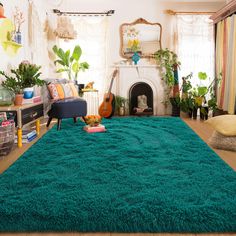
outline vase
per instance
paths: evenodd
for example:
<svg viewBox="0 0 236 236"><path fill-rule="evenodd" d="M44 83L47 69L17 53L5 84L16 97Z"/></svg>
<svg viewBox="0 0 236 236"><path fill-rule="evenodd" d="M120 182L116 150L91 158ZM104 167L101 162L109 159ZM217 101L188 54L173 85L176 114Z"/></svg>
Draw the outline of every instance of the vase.
<svg viewBox="0 0 236 236"><path fill-rule="evenodd" d="M138 53L136 52L135 51L132 57L132 61L133 61L136 66L137 64L140 59L140 57Z"/></svg>
<svg viewBox="0 0 236 236"><path fill-rule="evenodd" d="M31 99L34 95L34 88L32 87L28 88L25 88L23 91L24 96L22 97L25 99Z"/></svg>
<svg viewBox="0 0 236 236"><path fill-rule="evenodd" d="M22 36L20 31L17 31L14 36L14 41L19 44L23 43L22 42Z"/></svg>

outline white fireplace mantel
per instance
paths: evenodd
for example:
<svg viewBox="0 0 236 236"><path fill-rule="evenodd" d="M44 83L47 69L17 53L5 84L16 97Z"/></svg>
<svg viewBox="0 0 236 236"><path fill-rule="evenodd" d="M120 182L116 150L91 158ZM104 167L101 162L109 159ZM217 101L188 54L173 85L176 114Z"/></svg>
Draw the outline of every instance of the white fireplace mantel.
<svg viewBox="0 0 236 236"><path fill-rule="evenodd" d="M127 98L129 97L130 88L135 84L141 82L147 83L152 89L153 93L153 103L154 115L166 115L166 110L163 102L165 99L164 92L165 94L165 84L163 80L161 80L159 67L157 65L149 64L131 65L121 64L119 65L114 65L114 68L118 69L118 78L114 82L113 89L112 87L112 92L117 95Z"/></svg>

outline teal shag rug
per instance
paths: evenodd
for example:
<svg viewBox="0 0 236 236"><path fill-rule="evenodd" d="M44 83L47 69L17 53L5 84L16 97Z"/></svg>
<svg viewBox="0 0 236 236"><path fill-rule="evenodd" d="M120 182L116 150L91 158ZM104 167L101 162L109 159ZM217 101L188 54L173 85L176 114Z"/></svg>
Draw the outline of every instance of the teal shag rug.
<svg viewBox="0 0 236 236"><path fill-rule="evenodd" d="M63 120L61 131L56 131L56 126L51 130L32 147L4 173L0 177L0 232L47 232L51 231L72 232L191 232L195 233L212 232L236 232L236 173L227 165L184 123L178 118L168 118L150 117L140 118L115 118L103 121L107 128L107 132L88 134L82 130L83 123L73 124L72 120Z"/></svg>

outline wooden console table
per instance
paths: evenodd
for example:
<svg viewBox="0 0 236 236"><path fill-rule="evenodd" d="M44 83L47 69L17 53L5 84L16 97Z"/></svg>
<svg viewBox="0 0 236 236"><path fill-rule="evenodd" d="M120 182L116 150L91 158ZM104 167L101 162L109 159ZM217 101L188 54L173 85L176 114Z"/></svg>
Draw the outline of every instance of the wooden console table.
<svg viewBox="0 0 236 236"><path fill-rule="evenodd" d="M3 112L12 113L16 116L15 120L17 129L17 133L18 141L17 143L19 148L22 147L22 129L24 125L27 125L35 121L36 123L36 131L38 136L40 132L40 122L39 118L42 117L43 117L44 112L43 111L43 104L41 101L40 103L28 104L20 106L13 106L15 105L9 106L1 106L0 108L0 112Z"/></svg>

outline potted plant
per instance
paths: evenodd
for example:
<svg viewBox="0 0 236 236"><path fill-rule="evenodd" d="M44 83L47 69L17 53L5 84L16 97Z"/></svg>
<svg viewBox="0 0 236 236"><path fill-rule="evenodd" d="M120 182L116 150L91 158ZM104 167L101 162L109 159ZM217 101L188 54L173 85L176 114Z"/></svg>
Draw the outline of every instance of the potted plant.
<svg viewBox="0 0 236 236"><path fill-rule="evenodd" d="M55 66L57 64L58 64L62 67L55 72L60 73L66 72L69 80L73 80L77 82L77 79L79 71L84 71L88 69L89 69L89 64L86 62L80 62L80 58L82 54L82 50L80 46L79 45L75 46L74 51L73 49L72 55L70 51L70 50L65 51L61 48L59 48L55 45L53 48L53 51L58 58L58 59L54 61Z"/></svg>
<svg viewBox="0 0 236 236"><path fill-rule="evenodd" d="M178 71L178 67L182 64L178 61L178 57L177 54L167 48L165 50L161 49L154 53L154 58L156 61L158 65L160 65L162 79L164 80L167 86L166 93L166 98L171 102L172 106L172 116L179 116L180 114L180 105L179 88ZM172 90L172 95L171 93Z"/></svg>
<svg viewBox="0 0 236 236"><path fill-rule="evenodd" d="M3 75L6 79L6 80L2 82L2 86L7 89L11 91L15 94L15 99L14 101L15 105L21 105L23 100L23 89L21 81L19 81L19 79L14 77L8 76L5 72L1 71L0 70L0 75Z"/></svg>
<svg viewBox="0 0 236 236"><path fill-rule="evenodd" d="M23 93L24 89L35 86L35 85L40 86L42 86L45 82L45 81L38 78L41 74L39 71L41 67L33 64L31 64L27 61L23 61L19 66L17 69L12 69L11 72L14 76L10 76L5 73L6 72L0 71L0 74L4 76L6 80L2 82L2 86L7 89L15 93L15 105L22 105L23 97ZM29 98L33 95L33 91L28 92L30 91L27 90L26 95L27 98Z"/></svg>
<svg viewBox="0 0 236 236"><path fill-rule="evenodd" d="M124 116L125 115L125 111L127 103L128 103L128 99L121 96L115 96L115 107L116 113L120 115L120 116Z"/></svg>
<svg viewBox="0 0 236 236"><path fill-rule="evenodd" d="M181 92L181 99L180 106L182 114L182 116L187 117L188 115L191 119L194 106L194 100L190 91L191 91L192 87L191 81L192 77L192 73L191 73L184 77L182 77L182 85L180 90Z"/></svg>
<svg viewBox="0 0 236 236"><path fill-rule="evenodd" d="M41 73L40 71L41 67L34 64L32 64L28 61L24 61L20 63L18 68L17 69L12 71L15 76L19 78L21 78L24 95L25 100L26 99L29 99L33 97L34 93L34 86L43 86L45 82L45 81L40 79Z"/></svg>

